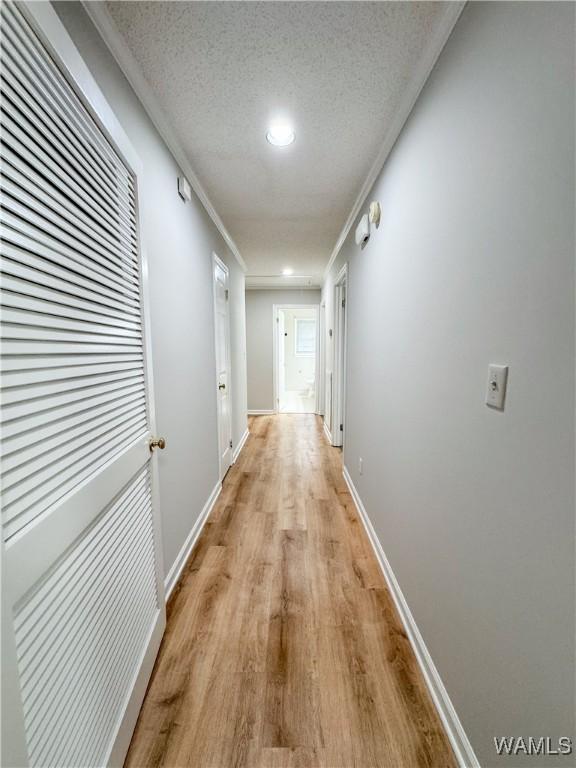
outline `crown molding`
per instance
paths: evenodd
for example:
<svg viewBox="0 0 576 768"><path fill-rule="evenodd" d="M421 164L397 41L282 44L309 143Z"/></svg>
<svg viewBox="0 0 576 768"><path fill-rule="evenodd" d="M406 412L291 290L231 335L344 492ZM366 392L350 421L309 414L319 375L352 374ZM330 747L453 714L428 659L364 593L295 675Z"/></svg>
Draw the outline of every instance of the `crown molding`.
<svg viewBox="0 0 576 768"><path fill-rule="evenodd" d="M343 228L340 233L323 274L325 281L351 229L383 167L413 108L443 49L462 11L466 4L466 0L446 3L446 8L434 35L430 40L422 55L419 65L391 122L385 134L383 142L366 178L359 191L353 206Z"/></svg>
<svg viewBox="0 0 576 768"><path fill-rule="evenodd" d="M203 188L174 131L141 71L139 66L109 13L104 2L81 0L84 8L141 102L148 115L186 176L195 193L243 270L247 273L247 267L235 243ZM457 0L448 3L435 33L422 55L419 66L406 91L403 99L384 137L383 143L357 196L354 204L337 240L323 274L323 279L326 279L365 201L411 112L447 41L467 1Z"/></svg>
<svg viewBox="0 0 576 768"><path fill-rule="evenodd" d="M188 180L196 195L215 225L244 272L248 271L247 266L235 243L210 200L191 165L183 148L171 125L166 118L164 112L143 75L139 65L129 49L126 42L108 11L105 2L96 2L88 0L82 0L82 5L139 99L148 115Z"/></svg>

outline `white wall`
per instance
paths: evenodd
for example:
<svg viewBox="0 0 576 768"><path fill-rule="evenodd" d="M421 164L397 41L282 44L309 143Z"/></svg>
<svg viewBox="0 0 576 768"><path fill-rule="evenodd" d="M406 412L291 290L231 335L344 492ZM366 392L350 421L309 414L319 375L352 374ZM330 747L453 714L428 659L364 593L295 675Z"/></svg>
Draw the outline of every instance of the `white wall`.
<svg viewBox="0 0 576 768"><path fill-rule="evenodd" d="M273 356L273 304L320 304L320 290L246 290L246 327L248 406L248 411L274 411Z"/></svg>
<svg viewBox="0 0 576 768"><path fill-rule="evenodd" d="M333 280L342 263L349 261L348 314L349 329L345 461L426 643L482 765L573 765L574 757L496 757L493 736L574 736L574 121L574 5L570 3L475 3L468 4L367 202L380 200L383 221L362 252L353 243L354 226L324 288L328 329L333 325ZM510 365L507 404L503 413L484 405L488 362ZM364 475L358 473L358 457L363 457Z"/></svg>
<svg viewBox="0 0 576 768"><path fill-rule="evenodd" d="M315 376L316 363L315 356L296 356L295 345L296 338L295 329L295 318L306 319L316 319L316 312L305 309L285 310L285 336L284 340L285 348L285 389L291 391L302 391L308 388L307 382Z"/></svg>
<svg viewBox="0 0 576 768"><path fill-rule="evenodd" d="M159 454L160 491L165 573L169 571L205 503L218 480L218 466L212 278L212 251L216 252L230 267L230 298L233 329L231 351L233 371L234 442L239 440L246 425L245 350L243 316L244 294L244 275L210 218L194 196L192 203L184 203L177 194L177 178L181 171L80 4L75 2L58 2L53 5L131 141L144 166L143 183L139 196L145 228L145 246L148 257L156 415L158 431L167 439L167 448Z"/></svg>

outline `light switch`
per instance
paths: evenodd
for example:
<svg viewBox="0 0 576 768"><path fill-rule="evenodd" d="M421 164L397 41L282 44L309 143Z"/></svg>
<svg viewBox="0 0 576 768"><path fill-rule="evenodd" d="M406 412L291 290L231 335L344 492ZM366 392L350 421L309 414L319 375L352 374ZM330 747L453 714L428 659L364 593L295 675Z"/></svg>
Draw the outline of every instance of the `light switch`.
<svg viewBox="0 0 576 768"><path fill-rule="evenodd" d="M504 407L508 370L508 366L503 365L489 364L489 370L486 400L486 404L494 408L502 410Z"/></svg>

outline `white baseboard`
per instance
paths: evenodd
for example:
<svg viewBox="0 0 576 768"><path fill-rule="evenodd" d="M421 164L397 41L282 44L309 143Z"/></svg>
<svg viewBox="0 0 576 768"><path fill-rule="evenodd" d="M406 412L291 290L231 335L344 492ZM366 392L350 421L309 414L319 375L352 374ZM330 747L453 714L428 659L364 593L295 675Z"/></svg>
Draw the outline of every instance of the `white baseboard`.
<svg viewBox="0 0 576 768"><path fill-rule="evenodd" d="M165 579L165 600L168 601L171 593L174 588L189 557L201 533L205 523L217 500L222 489L222 484L219 480L210 495L201 512L185 541L177 557Z"/></svg>
<svg viewBox="0 0 576 768"><path fill-rule="evenodd" d="M275 414L275 410L248 410L248 415L271 415Z"/></svg>
<svg viewBox="0 0 576 768"><path fill-rule="evenodd" d="M323 430L326 437L331 446L332 444L332 436L325 420L323 423Z"/></svg>
<svg viewBox="0 0 576 768"><path fill-rule="evenodd" d="M234 450L232 458L232 463L236 462L241 451L245 443L249 436L249 430L246 428L244 433L238 444Z"/></svg>
<svg viewBox="0 0 576 768"><path fill-rule="evenodd" d="M460 768L480 768L480 765L423 639L393 571L348 471L344 466L343 474L388 586L430 693L453 749Z"/></svg>

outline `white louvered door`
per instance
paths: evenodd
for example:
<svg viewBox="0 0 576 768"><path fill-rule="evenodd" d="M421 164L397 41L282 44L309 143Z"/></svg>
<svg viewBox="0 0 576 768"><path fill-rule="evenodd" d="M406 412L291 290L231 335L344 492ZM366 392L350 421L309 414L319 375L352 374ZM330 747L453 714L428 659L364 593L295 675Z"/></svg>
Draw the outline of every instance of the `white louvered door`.
<svg viewBox="0 0 576 768"><path fill-rule="evenodd" d="M153 424L150 359L146 339L146 308L137 199L138 161L50 5L2 3L1 216L1 396L2 614L2 765L93 766L122 763L165 624L165 615L155 484L156 461L149 448Z"/></svg>

